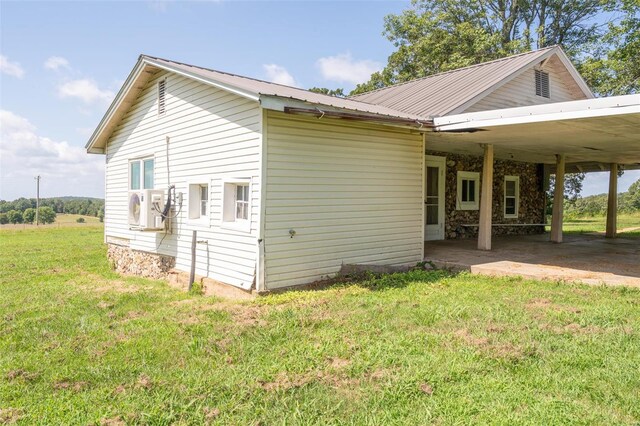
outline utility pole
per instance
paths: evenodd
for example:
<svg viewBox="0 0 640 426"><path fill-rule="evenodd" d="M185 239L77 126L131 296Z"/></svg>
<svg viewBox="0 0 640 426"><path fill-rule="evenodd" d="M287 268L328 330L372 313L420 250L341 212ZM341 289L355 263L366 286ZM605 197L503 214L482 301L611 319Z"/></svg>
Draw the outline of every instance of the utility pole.
<svg viewBox="0 0 640 426"><path fill-rule="evenodd" d="M35 218L36 222L36 226L38 226L39 222L39 192L40 182L41 176L39 175L35 177L35 179L37 183L37 189L36 208L36 214Z"/></svg>

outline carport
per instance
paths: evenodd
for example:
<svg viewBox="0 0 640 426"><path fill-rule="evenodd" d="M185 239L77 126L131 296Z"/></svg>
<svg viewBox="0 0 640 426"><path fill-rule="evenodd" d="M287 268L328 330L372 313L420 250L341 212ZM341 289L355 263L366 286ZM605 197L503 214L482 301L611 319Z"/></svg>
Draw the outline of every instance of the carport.
<svg viewBox="0 0 640 426"><path fill-rule="evenodd" d="M434 131L426 135L426 147L430 150L479 156L483 156L483 161L477 249L492 250L492 191L494 158L544 164L547 174L555 174L556 180L550 238L552 242L559 243L563 242L563 193L565 173L604 171L609 171L609 184L606 237L612 238L616 237L617 215L617 176L620 165L626 170L640 169L640 94L503 109L447 116L434 118Z"/></svg>

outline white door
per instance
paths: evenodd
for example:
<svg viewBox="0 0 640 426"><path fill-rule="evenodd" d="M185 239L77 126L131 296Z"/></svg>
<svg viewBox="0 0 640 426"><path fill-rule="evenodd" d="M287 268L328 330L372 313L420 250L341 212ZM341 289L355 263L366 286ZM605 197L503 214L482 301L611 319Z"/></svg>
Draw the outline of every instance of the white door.
<svg viewBox="0 0 640 426"><path fill-rule="evenodd" d="M445 197L445 175L446 161L445 157L431 156L426 155L425 158L425 192L424 196L425 202L425 235L424 237L425 241L432 240L440 240L444 239L445 212L444 206Z"/></svg>

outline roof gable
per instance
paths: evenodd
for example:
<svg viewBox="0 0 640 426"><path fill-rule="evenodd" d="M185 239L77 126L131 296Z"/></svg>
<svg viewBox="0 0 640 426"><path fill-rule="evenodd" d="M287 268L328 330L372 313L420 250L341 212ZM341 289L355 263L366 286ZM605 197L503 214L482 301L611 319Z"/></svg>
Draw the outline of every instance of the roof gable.
<svg viewBox="0 0 640 426"><path fill-rule="evenodd" d="M434 117L461 112L507 83L531 67L556 55L566 68L578 87L587 98L592 98L593 94L577 72L566 55L558 45L542 49L433 75L354 96L351 99L372 103L425 117Z"/></svg>
<svg viewBox="0 0 640 426"><path fill-rule="evenodd" d="M331 109L353 111L370 115L415 122L422 126L424 118L417 115L400 111L381 105L376 105L357 100L337 97L316 93L306 90L205 68L145 55L141 55L135 67L131 72L109 108L86 145L87 151L93 153L102 153L109 137L128 109L133 103L151 76L160 70L166 70L239 95L263 104L270 98L277 98L294 101L295 105L318 106L328 109L327 114ZM273 105L273 101L268 104Z"/></svg>

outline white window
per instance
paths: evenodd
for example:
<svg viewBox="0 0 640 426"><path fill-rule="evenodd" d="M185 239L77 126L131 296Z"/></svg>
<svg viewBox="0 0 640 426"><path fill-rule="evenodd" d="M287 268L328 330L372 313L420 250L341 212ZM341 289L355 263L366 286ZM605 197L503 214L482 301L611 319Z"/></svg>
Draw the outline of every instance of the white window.
<svg viewBox="0 0 640 426"><path fill-rule="evenodd" d="M519 176L505 176L504 181L504 218L518 218L519 202Z"/></svg>
<svg viewBox="0 0 640 426"><path fill-rule="evenodd" d="M235 179L224 182L223 218L223 224L230 225L236 229L249 230L250 226L251 211L251 197L250 192L251 190L250 179Z"/></svg>
<svg viewBox="0 0 640 426"><path fill-rule="evenodd" d="M204 220L208 218L210 209L209 200L209 185L206 183L193 183L189 185L189 213L188 215L189 219L197 219Z"/></svg>
<svg viewBox="0 0 640 426"><path fill-rule="evenodd" d="M154 158L147 158L145 159L141 159L131 160L129 163L129 190L154 189Z"/></svg>
<svg viewBox="0 0 640 426"><path fill-rule="evenodd" d="M457 178L457 197L456 208L459 210L478 210L479 206L479 182L480 180L478 172L474 172L458 171Z"/></svg>
<svg viewBox="0 0 640 426"><path fill-rule="evenodd" d="M158 97L158 114L159 116L163 115L166 111L166 81L167 80L163 79L158 82L157 99Z"/></svg>

